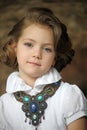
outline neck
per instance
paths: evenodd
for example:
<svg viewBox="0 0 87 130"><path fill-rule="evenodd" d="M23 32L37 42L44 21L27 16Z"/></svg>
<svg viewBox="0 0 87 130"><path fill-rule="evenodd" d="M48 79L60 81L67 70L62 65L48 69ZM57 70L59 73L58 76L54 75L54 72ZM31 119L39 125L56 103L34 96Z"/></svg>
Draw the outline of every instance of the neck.
<svg viewBox="0 0 87 130"><path fill-rule="evenodd" d="M19 71L20 76L25 82L27 84L33 88L34 88L35 82L37 78L31 77L25 74L23 74L20 72Z"/></svg>

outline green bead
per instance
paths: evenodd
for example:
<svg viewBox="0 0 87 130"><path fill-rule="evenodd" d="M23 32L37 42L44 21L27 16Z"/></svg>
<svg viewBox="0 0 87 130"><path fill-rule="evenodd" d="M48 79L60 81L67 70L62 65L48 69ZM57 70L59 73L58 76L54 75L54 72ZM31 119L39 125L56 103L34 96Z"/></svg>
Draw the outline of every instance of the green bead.
<svg viewBox="0 0 87 130"><path fill-rule="evenodd" d="M25 101L23 102L29 102L30 98L28 96L24 96L23 100Z"/></svg>
<svg viewBox="0 0 87 130"><path fill-rule="evenodd" d="M38 95L37 99L38 101L42 101L44 99L43 95Z"/></svg>

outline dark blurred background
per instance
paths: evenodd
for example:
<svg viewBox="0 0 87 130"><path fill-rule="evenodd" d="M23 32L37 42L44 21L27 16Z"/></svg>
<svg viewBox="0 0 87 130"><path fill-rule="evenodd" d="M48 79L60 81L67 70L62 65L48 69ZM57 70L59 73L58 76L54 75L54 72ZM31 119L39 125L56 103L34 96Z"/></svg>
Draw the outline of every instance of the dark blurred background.
<svg viewBox="0 0 87 130"><path fill-rule="evenodd" d="M74 57L72 63L65 68L61 73L64 81L67 82L74 84L76 84L79 86L86 96L87 98L87 5L86 0L63 0L22 0L13 0L15 1L9 0L0 0L0 38L4 37L2 36L4 35L10 31L12 27L27 11L30 7L38 6L47 7L53 10L56 15L57 16L58 16L61 21L64 22L67 27L68 31L70 37L74 48L76 52ZM8 76L13 70L10 68L2 64L0 64L0 95L4 93L5 91L6 80Z"/></svg>

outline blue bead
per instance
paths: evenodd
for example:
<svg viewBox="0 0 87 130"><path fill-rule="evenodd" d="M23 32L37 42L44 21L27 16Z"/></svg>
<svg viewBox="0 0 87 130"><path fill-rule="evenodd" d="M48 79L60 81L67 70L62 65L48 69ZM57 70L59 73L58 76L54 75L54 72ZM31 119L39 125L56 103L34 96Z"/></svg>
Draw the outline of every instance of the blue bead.
<svg viewBox="0 0 87 130"><path fill-rule="evenodd" d="M60 82L56 82L52 84L55 86L58 86L58 83Z"/></svg>
<svg viewBox="0 0 87 130"><path fill-rule="evenodd" d="M33 114L34 113L38 110L38 106L37 103L33 102L30 104L30 110Z"/></svg>

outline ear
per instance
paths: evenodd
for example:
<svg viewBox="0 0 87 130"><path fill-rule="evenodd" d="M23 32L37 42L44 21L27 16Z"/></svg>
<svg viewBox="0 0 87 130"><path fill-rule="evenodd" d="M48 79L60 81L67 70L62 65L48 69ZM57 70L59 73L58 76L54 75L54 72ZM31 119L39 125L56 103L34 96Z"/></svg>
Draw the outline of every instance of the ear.
<svg viewBox="0 0 87 130"><path fill-rule="evenodd" d="M18 43L14 42L10 44L10 46L16 53L17 44Z"/></svg>

